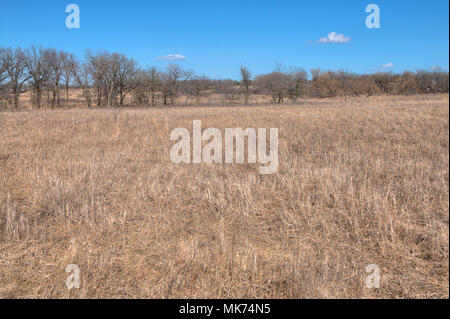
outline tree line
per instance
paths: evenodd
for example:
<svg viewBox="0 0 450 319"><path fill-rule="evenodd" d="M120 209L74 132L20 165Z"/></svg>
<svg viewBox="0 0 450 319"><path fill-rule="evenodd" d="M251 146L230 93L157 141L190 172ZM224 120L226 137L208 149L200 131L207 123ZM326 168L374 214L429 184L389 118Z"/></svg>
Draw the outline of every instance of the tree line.
<svg viewBox="0 0 450 319"><path fill-rule="evenodd" d="M70 53L50 48L32 46L26 49L19 48L0 48L0 106L18 108L20 104L20 95L31 91L31 100L33 107L38 109L44 106L55 108L69 105L70 97L70 88L80 89L87 107L117 107L133 105L150 105L201 104L201 99L215 94L220 95L226 104L251 104L251 95L263 95L271 98L272 103L296 102L299 98L319 97L390 95L401 95L443 93L449 93L449 73L437 67L432 70L405 71L399 74L388 72L377 72L369 74L357 74L341 70L337 71L313 69L308 72L299 67L286 67L278 63L271 73L254 76L247 67L241 65L239 81L229 79L215 80L197 74L172 63L162 70L152 66L142 68L135 59L122 54L88 50L82 59Z"/></svg>

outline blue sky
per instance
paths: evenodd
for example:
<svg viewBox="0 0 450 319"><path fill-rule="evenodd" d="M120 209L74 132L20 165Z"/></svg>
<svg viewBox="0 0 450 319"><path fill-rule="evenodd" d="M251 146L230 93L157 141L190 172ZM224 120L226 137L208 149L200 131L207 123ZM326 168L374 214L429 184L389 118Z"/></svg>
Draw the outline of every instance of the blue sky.
<svg viewBox="0 0 450 319"><path fill-rule="evenodd" d="M392 0L301 1L297 0L215 0L165 1L139 0L117 1L93 0L13 1L7 0L2 3L0 14L0 46L19 46L26 47L32 44L58 48L83 56L86 49L103 49L126 54L137 59L141 65L153 65L163 68L169 61L158 61L157 57L173 54L184 55L186 60L176 62L199 73L218 78L237 78L240 65L245 64L255 74L270 72L277 62L302 67L308 70L314 67L349 70L360 73L370 72L385 65L387 70L398 72L408 69L428 69L434 65L449 69L449 2L445 0L414 1ZM381 10L381 29L366 29L366 5L376 3ZM67 4L75 3L80 7L81 29L68 29L65 25ZM332 31L349 38L347 43L318 43L319 39L328 36Z"/></svg>

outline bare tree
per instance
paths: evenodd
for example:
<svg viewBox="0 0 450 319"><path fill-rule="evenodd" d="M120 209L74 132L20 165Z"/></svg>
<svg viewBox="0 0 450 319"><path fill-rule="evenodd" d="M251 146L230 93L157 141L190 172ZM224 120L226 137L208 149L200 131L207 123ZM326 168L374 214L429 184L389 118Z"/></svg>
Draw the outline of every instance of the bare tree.
<svg viewBox="0 0 450 319"><path fill-rule="evenodd" d="M389 92L389 90L390 82L391 82L393 78L391 74L379 72L372 75L371 76L371 77L379 89L381 93L386 94L390 93Z"/></svg>
<svg viewBox="0 0 450 319"><path fill-rule="evenodd" d="M396 83L400 84L398 85L399 89L400 89L399 93L405 95L409 95L417 93L417 85L416 81L415 74L409 71L405 71L401 76L397 78Z"/></svg>
<svg viewBox="0 0 450 319"><path fill-rule="evenodd" d="M330 71L324 71L319 68L310 70L312 77L311 84L314 91L314 95L320 97L335 97L337 94L340 87L340 83L336 74L336 72Z"/></svg>
<svg viewBox="0 0 450 319"><path fill-rule="evenodd" d="M6 78L7 78L8 60L6 57L6 49L0 47L0 83L1 85Z"/></svg>
<svg viewBox="0 0 450 319"><path fill-rule="evenodd" d="M8 75L7 74L8 65L9 61L6 57L6 49L0 47L0 109L4 107L4 105L7 106L8 95L7 88L5 81Z"/></svg>
<svg viewBox="0 0 450 319"><path fill-rule="evenodd" d="M222 96L222 103L231 104L238 104L240 100L242 95L242 91L240 86L240 82L228 79L223 80L214 80L212 83L212 88L213 92Z"/></svg>
<svg viewBox="0 0 450 319"><path fill-rule="evenodd" d="M59 52L54 49L45 50L46 57L45 57L51 70L51 76L53 77L49 78L49 83L52 94L51 106L54 107L55 105L60 108L60 96L59 87L62 75L63 75L64 69L66 63L67 57L67 53L60 51Z"/></svg>
<svg viewBox="0 0 450 319"><path fill-rule="evenodd" d="M291 66L288 71L288 75L290 79L288 91L288 97L292 99L295 102L297 99L305 94L305 90L308 83L308 75L306 71L304 69L296 67Z"/></svg>
<svg viewBox="0 0 450 319"><path fill-rule="evenodd" d="M148 94L150 94L151 104L153 107L156 106L156 96L157 92L161 89L162 85L162 76L160 72L154 67L151 67L146 70L147 79L148 79L146 87Z"/></svg>
<svg viewBox="0 0 450 319"><path fill-rule="evenodd" d="M434 73L423 70L419 70L416 74L416 80L419 92L422 93L435 93L437 88L436 83L434 80Z"/></svg>
<svg viewBox="0 0 450 319"><path fill-rule="evenodd" d="M359 75L361 76L354 75L350 81L351 81L351 95L355 96L359 96L364 94L368 97L380 93L380 88L377 86L373 77L369 75Z"/></svg>
<svg viewBox="0 0 450 319"><path fill-rule="evenodd" d="M69 103L69 86L72 78L75 78L75 75L77 70L80 66L79 67L79 62L76 57L72 54L70 53L71 54L67 54L64 60L63 69L63 74L65 86L65 94L66 104L68 107ZM84 66L81 67L84 68Z"/></svg>
<svg viewBox="0 0 450 319"><path fill-rule="evenodd" d="M289 91L290 83L290 79L288 75L279 71L275 71L271 73L258 76L255 78L254 82L256 86L260 91L261 93L271 95L273 103L283 103L285 98Z"/></svg>
<svg viewBox="0 0 450 319"><path fill-rule="evenodd" d="M179 65L175 64L168 64L166 71L162 74L163 84L162 90L163 92L163 104L166 105L169 103L174 104L176 98L179 92L180 81L184 81L189 79L192 75L192 71L186 71L182 69Z"/></svg>
<svg viewBox="0 0 450 319"><path fill-rule="evenodd" d="M326 92L327 92L329 97L336 97L339 89L340 83L337 76L335 72L331 71L328 71L322 75L319 79L319 83L324 87Z"/></svg>
<svg viewBox="0 0 450 319"><path fill-rule="evenodd" d="M106 60L104 61L106 70L104 77L106 93L107 101L107 106L110 107L117 105L117 97L118 75L120 67L120 62L121 56L116 53L111 54L113 55L107 54L103 57Z"/></svg>
<svg viewBox="0 0 450 319"><path fill-rule="evenodd" d="M242 86L244 93L245 105L248 105L249 98L250 94L250 90L251 80L252 76L250 71L249 71L247 67L243 66L242 65L240 69L241 85Z"/></svg>
<svg viewBox="0 0 450 319"><path fill-rule="evenodd" d="M32 87L33 91L33 101L35 106L39 109L41 106L42 90L43 92L44 85L49 76L50 72L49 64L45 57L45 50L41 47L37 48L32 45L31 49L26 51L26 55L25 64L29 73L30 79L30 83Z"/></svg>
<svg viewBox="0 0 450 319"><path fill-rule="evenodd" d="M146 104L150 102L152 107L156 106L156 101L158 92L162 89L162 76L160 72L154 67L147 67L147 68L138 72L135 77L135 84L133 93L135 101L139 104Z"/></svg>
<svg viewBox="0 0 450 319"><path fill-rule="evenodd" d="M100 52L94 53L88 49L85 56L86 63L89 73L92 78L93 82L93 88L96 93L96 104L99 108L102 104L102 99L103 95L106 95L106 87L105 80L106 74L108 67L108 63L107 58L108 54L105 52Z"/></svg>
<svg viewBox="0 0 450 319"><path fill-rule="evenodd" d="M118 63L117 84L117 89L119 96L119 105L123 107L125 97L135 88L136 84L136 76L140 70L137 65L137 63L134 59L130 59L123 55L120 54Z"/></svg>
<svg viewBox="0 0 450 319"><path fill-rule="evenodd" d="M124 54L103 52L93 53L89 51L86 54L86 60L88 67L88 69L94 82L94 88L97 93L97 105L100 106L102 102L102 97L106 96L106 106L110 107L119 106L123 106L125 97L132 91L136 84L135 77L139 71L136 60L127 58Z"/></svg>
<svg viewBox="0 0 450 319"><path fill-rule="evenodd" d="M140 70L135 76L135 84L132 93L134 103L138 105L148 104L149 101L147 93L147 89L148 77L146 71L147 70Z"/></svg>
<svg viewBox="0 0 450 319"><path fill-rule="evenodd" d="M92 86L90 76L91 76L90 69L89 65L86 63L81 64L77 63L78 68L74 70L73 75L76 81L81 88L83 92L88 108L91 109L92 100L90 87Z"/></svg>
<svg viewBox="0 0 450 319"><path fill-rule="evenodd" d="M205 93L211 86L211 81L205 76L193 76L192 78L184 82L183 89L183 91L186 96L185 106L188 102L190 98L191 98L195 99L197 106L198 104L199 106L201 97L205 95Z"/></svg>
<svg viewBox="0 0 450 319"><path fill-rule="evenodd" d="M3 59L5 60L6 70L6 76L9 81L9 85L13 99L14 107L18 108L19 104L19 100L20 94L25 93L25 84L30 78L29 72L27 71L26 64L26 56L24 51L19 47L14 50L10 48L6 49L4 53Z"/></svg>
<svg viewBox="0 0 450 319"><path fill-rule="evenodd" d="M317 83L320 76L323 72L320 68L314 68L316 69L311 69L310 72L312 77L311 82L315 83L316 81Z"/></svg>
<svg viewBox="0 0 450 319"><path fill-rule="evenodd" d="M433 79L432 81L436 88L435 87L435 92L438 93L448 93L449 91L449 73L444 71L443 69L439 67L435 67L433 70L432 74Z"/></svg>

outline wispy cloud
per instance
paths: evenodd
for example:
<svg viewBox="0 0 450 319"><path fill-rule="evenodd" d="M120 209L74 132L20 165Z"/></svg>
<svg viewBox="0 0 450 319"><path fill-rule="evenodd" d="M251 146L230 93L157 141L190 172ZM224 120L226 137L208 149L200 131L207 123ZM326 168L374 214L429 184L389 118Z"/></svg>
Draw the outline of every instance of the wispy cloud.
<svg viewBox="0 0 450 319"><path fill-rule="evenodd" d="M392 62L388 62L388 63L382 65L381 68L385 69L388 68L393 68L395 67L393 63Z"/></svg>
<svg viewBox="0 0 450 319"><path fill-rule="evenodd" d="M395 68L395 66L392 62L388 62L388 63L381 65L381 67L378 67L370 69L371 71L380 72L387 70L385 69L390 69Z"/></svg>
<svg viewBox="0 0 450 319"><path fill-rule="evenodd" d="M170 55L160 56L155 59L158 61L177 61L184 60L188 59L184 56L180 54L168 54Z"/></svg>
<svg viewBox="0 0 450 319"><path fill-rule="evenodd" d="M343 34L339 34L335 32L330 32L327 37L321 38L317 41L320 43L346 43L350 42L351 39Z"/></svg>

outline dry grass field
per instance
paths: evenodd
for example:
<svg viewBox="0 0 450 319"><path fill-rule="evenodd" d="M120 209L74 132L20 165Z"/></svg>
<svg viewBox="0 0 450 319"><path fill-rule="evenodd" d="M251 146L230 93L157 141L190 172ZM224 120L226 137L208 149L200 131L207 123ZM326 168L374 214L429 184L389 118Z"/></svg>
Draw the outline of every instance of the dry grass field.
<svg viewBox="0 0 450 319"><path fill-rule="evenodd" d="M124 109L120 112L104 109L90 111L86 109L0 112L0 298L355 298L449 298L449 95L430 96L311 99L298 106L242 107L189 107ZM202 120L203 127L279 128L279 169L276 175L259 176L259 164L172 164L169 155L171 146L170 133L176 127L192 128L192 120ZM365 288L366 268L369 264L377 264L382 272L380 289ZM69 264L79 265L81 272L81 289L66 289L66 268Z"/></svg>

